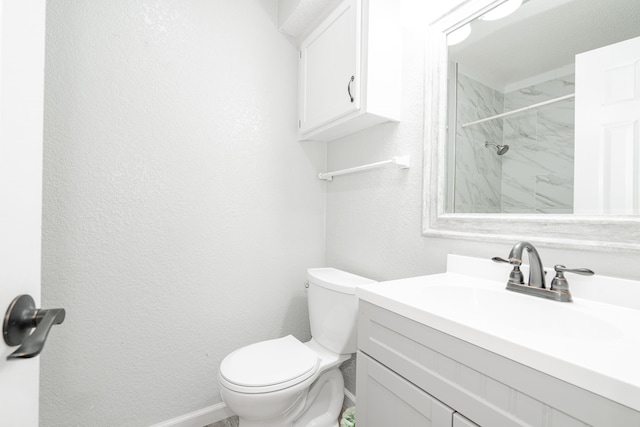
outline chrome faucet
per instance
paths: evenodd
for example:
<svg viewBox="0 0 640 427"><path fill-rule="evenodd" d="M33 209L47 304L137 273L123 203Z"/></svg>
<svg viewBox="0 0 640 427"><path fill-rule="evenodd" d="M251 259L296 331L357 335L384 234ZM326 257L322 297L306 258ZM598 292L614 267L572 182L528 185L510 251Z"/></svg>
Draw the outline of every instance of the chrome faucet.
<svg viewBox="0 0 640 427"><path fill-rule="evenodd" d="M546 289L544 269L539 254L533 245L527 242L523 241L515 244L510 252L507 260L500 257L492 257L493 262L501 262L510 264L514 266L509 278L509 284L524 285L523 277L519 267L522 265L522 256L525 249L527 250L528 254L530 267L529 272L529 278L527 286L531 286L537 288Z"/></svg>
<svg viewBox="0 0 640 427"><path fill-rule="evenodd" d="M516 262L520 265L522 264L522 256L525 249L527 250L528 254L530 268L529 271L529 277L528 286L545 289L545 274L541 259L537 251L533 245L527 242L523 241L515 244L509 255L509 260Z"/></svg>
<svg viewBox="0 0 640 427"><path fill-rule="evenodd" d="M510 253L508 259L497 257L491 258L495 262L507 263L513 266L505 289L509 290L563 302L571 302L571 297L566 280L563 275L564 272L568 272L586 275L592 275L595 273L588 269L568 269L561 265L555 266L556 276L552 282L550 289L546 289L545 278L545 272L539 254L533 245L527 242L522 241L515 244ZM527 250L529 259L529 283L525 285L520 267L522 263L522 256L525 249Z"/></svg>

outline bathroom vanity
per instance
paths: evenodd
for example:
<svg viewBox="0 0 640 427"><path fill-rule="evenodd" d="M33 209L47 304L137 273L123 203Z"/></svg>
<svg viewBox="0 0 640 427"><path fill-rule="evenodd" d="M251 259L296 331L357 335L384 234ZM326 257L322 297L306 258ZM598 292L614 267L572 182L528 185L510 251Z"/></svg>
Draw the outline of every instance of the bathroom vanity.
<svg viewBox="0 0 640 427"><path fill-rule="evenodd" d="M575 426L640 426L640 371L637 367L640 353L636 330L640 320L640 311L633 301L638 301L640 283L596 276L590 278L572 277L574 303L562 303L510 292L504 289L509 270L488 261L449 255L447 273L379 283L359 289L359 318L357 380L357 422L367 427L402 426ZM613 297L603 288L613 286L620 295ZM607 295L607 304L596 299L600 293Z"/></svg>

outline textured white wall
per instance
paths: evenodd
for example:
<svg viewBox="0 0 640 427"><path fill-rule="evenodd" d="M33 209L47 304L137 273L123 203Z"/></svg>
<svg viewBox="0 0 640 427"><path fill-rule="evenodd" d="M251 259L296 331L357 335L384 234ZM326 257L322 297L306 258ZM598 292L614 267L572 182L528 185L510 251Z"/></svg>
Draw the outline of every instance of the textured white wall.
<svg viewBox="0 0 640 427"><path fill-rule="evenodd" d="M64 325L53 331L42 358L41 426L144 426L219 402L216 379L220 358L241 345L289 333L303 340L309 337L303 281L306 267L324 264L324 197L316 172L324 169L324 145L296 143L296 49L276 29L275 0L208 1L204 0L48 0L43 243L43 306L64 306L68 311ZM385 159L398 154L411 154L413 163L411 170L384 169L342 177L327 184L326 264L379 280L442 272L448 252L485 257L508 254L509 245L421 237L424 47L419 33L405 32L403 122L379 126L328 145L328 171ZM603 274L640 279L640 273L629 255L540 249L545 265L562 262L569 266L588 266Z"/></svg>
<svg viewBox="0 0 640 427"><path fill-rule="evenodd" d="M220 402L216 378L221 359L232 350L249 343L290 333L303 340L309 338L304 284L305 268L324 265L324 184L316 178L325 161L325 147L320 144L299 144L296 139L296 110L297 48L276 29L276 0L213 1L209 0L48 0L47 37L43 247L43 306L67 308L65 324L54 330L42 357L41 426L146 426Z"/></svg>

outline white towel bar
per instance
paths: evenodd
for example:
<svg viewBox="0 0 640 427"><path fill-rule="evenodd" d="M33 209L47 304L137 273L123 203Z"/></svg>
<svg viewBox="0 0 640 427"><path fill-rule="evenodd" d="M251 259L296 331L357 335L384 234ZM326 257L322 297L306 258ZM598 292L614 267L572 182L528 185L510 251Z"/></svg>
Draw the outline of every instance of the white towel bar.
<svg viewBox="0 0 640 427"><path fill-rule="evenodd" d="M331 172L319 173L319 179L327 180L328 181L332 181L333 177L352 173L371 169L383 167L391 164L395 165L402 169L410 168L410 156L396 156L392 158L392 159L375 163L364 165L346 169Z"/></svg>

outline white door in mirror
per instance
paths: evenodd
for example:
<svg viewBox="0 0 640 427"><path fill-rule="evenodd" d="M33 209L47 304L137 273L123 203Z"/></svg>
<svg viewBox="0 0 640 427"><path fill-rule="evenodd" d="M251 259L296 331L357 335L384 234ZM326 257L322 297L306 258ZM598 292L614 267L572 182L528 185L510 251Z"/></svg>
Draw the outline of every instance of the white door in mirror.
<svg viewBox="0 0 640 427"><path fill-rule="evenodd" d="M632 39L581 54L576 56L575 162L574 177L574 213L585 215L601 214L640 215L640 177L637 172L640 168L640 37Z"/></svg>

